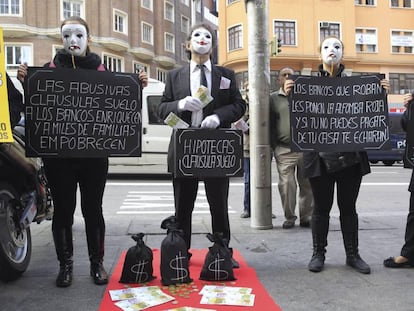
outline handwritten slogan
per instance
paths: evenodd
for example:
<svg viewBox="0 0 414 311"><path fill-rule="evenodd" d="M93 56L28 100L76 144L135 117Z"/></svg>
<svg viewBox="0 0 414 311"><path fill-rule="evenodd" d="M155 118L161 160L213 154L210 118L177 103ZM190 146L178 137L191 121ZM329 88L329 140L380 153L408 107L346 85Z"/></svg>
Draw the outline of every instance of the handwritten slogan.
<svg viewBox="0 0 414 311"><path fill-rule="evenodd" d="M390 140L387 99L385 90L379 84L384 75L363 76L332 78L304 76L291 76L295 83L294 88L289 99L290 109L291 134L292 138L291 149L297 151L354 151L370 149L391 149Z"/></svg>
<svg viewBox="0 0 414 311"><path fill-rule="evenodd" d="M174 129L175 163L175 168L174 172L176 177L228 177L243 176L243 138L242 131L238 130L222 129Z"/></svg>
<svg viewBox="0 0 414 311"><path fill-rule="evenodd" d="M141 134L142 130L141 105L141 87L136 74L116 73L77 69L54 69L29 67L27 79L25 80L26 126L26 156L61 157L92 157L121 156L141 156Z"/></svg>

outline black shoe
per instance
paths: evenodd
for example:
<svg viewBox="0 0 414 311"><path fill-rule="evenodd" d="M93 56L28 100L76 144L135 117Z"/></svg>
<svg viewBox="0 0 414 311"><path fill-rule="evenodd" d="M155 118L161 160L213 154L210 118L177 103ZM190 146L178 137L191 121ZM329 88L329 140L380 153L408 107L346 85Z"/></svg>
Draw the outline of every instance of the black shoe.
<svg viewBox="0 0 414 311"><path fill-rule="evenodd" d="M240 266L238 262L232 257L231 256L231 260L233 268L233 269L237 269L241 267Z"/></svg>
<svg viewBox="0 0 414 311"><path fill-rule="evenodd" d="M317 253L313 255L308 265L308 267L309 271L314 272L320 272L322 271L324 266L325 256L322 254Z"/></svg>
<svg viewBox="0 0 414 311"><path fill-rule="evenodd" d="M242 214L241 212L240 218L250 218L250 213L246 211L245 210Z"/></svg>
<svg viewBox="0 0 414 311"><path fill-rule="evenodd" d="M72 284L73 272L73 264L63 264L65 265L61 265L60 268L56 281L56 286L59 287L68 287Z"/></svg>
<svg viewBox="0 0 414 311"><path fill-rule="evenodd" d="M414 267L414 264L410 263L410 261L407 261L403 263L399 263L395 262L395 258L394 257L390 257L386 259L385 259L383 263L385 267L390 268L410 268Z"/></svg>
<svg viewBox="0 0 414 311"><path fill-rule="evenodd" d="M294 227L295 226L295 222L293 221L285 221L282 226L284 230L285 229L290 229Z"/></svg>
<svg viewBox="0 0 414 311"><path fill-rule="evenodd" d="M357 271L364 274L370 274L371 271L369 265L361 258L359 254L355 254L357 255L353 255L347 256L346 263L349 266L353 268Z"/></svg>
<svg viewBox="0 0 414 311"><path fill-rule="evenodd" d="M310 222L308 221L303 221L305 222L300 222L300 227L307 228L311 227L310 226Z"/></svg>
<svg viewBox="0 0 414 311"><path fill-rule="evenodd" d="M93 279L95 284L99 285L103 285L108 283L108 275L103 266L101 262L100 264L91 264L90 270L90 274Z"/></svg>

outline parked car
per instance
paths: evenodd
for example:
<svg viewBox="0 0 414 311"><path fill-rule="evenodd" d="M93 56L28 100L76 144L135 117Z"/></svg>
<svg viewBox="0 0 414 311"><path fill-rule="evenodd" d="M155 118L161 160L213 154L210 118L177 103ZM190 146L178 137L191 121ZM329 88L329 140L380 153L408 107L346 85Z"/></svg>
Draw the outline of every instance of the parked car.
<svg viewBox="0 0 414 311"><path fill-rule="evenodd" d="M392 148L389 150L367 150L368 158L371 163L378 163L380 160L385 166L390 166L397 162L403 161L404 151L405 153L406 140L405 133L401 127L401 117L403 113L404 109L402 108L391 108L389 114L389 119L390 139Z"/></svg>

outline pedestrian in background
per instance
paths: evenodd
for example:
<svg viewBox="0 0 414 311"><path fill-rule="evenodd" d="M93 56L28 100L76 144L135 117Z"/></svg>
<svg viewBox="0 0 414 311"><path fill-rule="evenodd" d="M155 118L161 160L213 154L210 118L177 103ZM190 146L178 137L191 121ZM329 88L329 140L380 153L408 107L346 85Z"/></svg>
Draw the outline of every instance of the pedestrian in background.
<svg viewBox="0 0 414 311"><path fill-rule="evenodd" d="M270 95L269 107L270 111L269 116L271 146L274 154L279 178L278 185L282 206L284 212L285 220L282 226L285 229L294 228L297 217L295 211L298 196L299 200L298 204L299 212L299 223L301 227L310 227L310 219L313 209L313 199L312 190L308 179L304 177L303 166L303 153L291 151L290 146L291 139L290 134L290 124L289 105L287 96L283 89L284 84L288 76L295 72L290 68L287 67L280 70L278 78L280 89Z"/></svg>
<svg viewBox="0 0 414 311"><path fill-rule="evenodd" d="M414 193L414 171L412 171L410 183L408 189L410 193L409 210L406 223L405 236L405 242L401 249L399 256L393 257L386 258L383 263L385 267L392 268L399 268L414 267ZM409 119L409 113L410 107L413 103L414 94L406 94L403 98L403 102L406 109L402 117L401 121L401 125L404 131L407 132L408 125Z"/></svg>
<svg viewBox="0 0 414 311"><path fill-rule="evenodd" d="M361 273L369 274L371 270L369 266L360 256L358 248L358 215L356 211L356 204L363 176L371 172L366 152L341 152L304 152L304 174L310 181L314 198L314 209L311 221L313 245L313 254L307 269L313 272L321 272L324 266L330 215L334 198L335 185L336 185L337 203L340 214L340 223L346 255L346 264ZM346 76L344 72L345 67L341 63L343 55L343 42L335 37L327 37L321 42L320 49L322 63L319 67L319 76L324 77L334 77L338 78ZM328 163L345 163L342 168L334 172L328 171ZM294 84L293 80L287 79L284 86L285 93L289 94ZM384 79L380 82L384 89L389 90L389 81Z"/></svg>
<svg viewBox="0 0 414 311"><path fill-rule="evenodd" d="M195 128L230 128L232 124L243 116L246 109L246 105L238 89L234 72L224 67L214 65L211 60L211 55L216 44L216 37L214 31L206 24L199 24L192 27L186 41L186 49L189 53L190 63L180 68L169 71L167 75L164 93L158 111L160 118L165 119L172 112ZM230 241L230 228L228 210L229 177L212 177L210 178L203 178L206 194L210 209L213 233L222 233L225 240ZM183 230L188 251L191 246L192 220L192 214L198 190L199 178L189 177L177 177L173 175L172 179L175 202L175 214L179 228ZM194 95L202 84L206 84L213 100L203 108L203 103ZM168 171L174 173L174 155L173 140L171 140L168 152ZM187 257L191 257L190 251Z"/></svg>
<svg viewBox="0 0 414 311"><path fill-rule="evenodd" d="M81 208L84 219L90 265L90 274L95 284L100 285L108 283L108 275L103 265L105 233L105 223L102 208L102 204L108 169L108 158L43 158L44 165L54 204L54 213L52 223L52 231L56 252L60 267L56 282L57 287L67 287L72 284L73 272L73 245L72 228L76 206L77 188L79 184L81 202ZM89 50L90 36L88 24L80 17L73 16L64 20L61 25L61 36L64 49L58 50L52 61L44 65L45 68L71 68L76 70L77 68L102 71L106 70L98 55ZM27 75L27 65L21 64L18 70L18 78L22 83ZM144 88L148 82L146 72L142 72L138 75Z"/></svg>

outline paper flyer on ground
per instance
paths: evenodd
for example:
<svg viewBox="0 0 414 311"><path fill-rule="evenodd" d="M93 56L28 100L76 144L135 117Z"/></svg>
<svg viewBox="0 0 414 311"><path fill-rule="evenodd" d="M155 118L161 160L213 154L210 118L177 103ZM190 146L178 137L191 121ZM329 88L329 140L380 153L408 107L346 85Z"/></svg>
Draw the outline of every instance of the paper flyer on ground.
<svg viewBox="0 0 414 311"><path fill-rule="evenodd" d="M172 309L164 310L165 311L216 311L215 309L211 309L197 308L190 307L184 306L186 307L180 307Z"/></svg>
<svg viewBox="0 0 414 311"><path fill-rule="evenodd" d="M253 288L235 287L223 286L205 285L199 293L202 297L200 303L201 304L217 304L222 305L245 306L254 306L255 295L251 293Z"/></svg>
<svg viewBox="0 0 414 311"><path fill-rule="evenodd" d="M158 305L163 304L170 301L175 300L175 298L166 294L157 286L150 286L148 287L143 287L129 288L117 290L110 290L109 293L113 301L117 301L115 305L125 311L137 311L141 310Z"/></svg>

